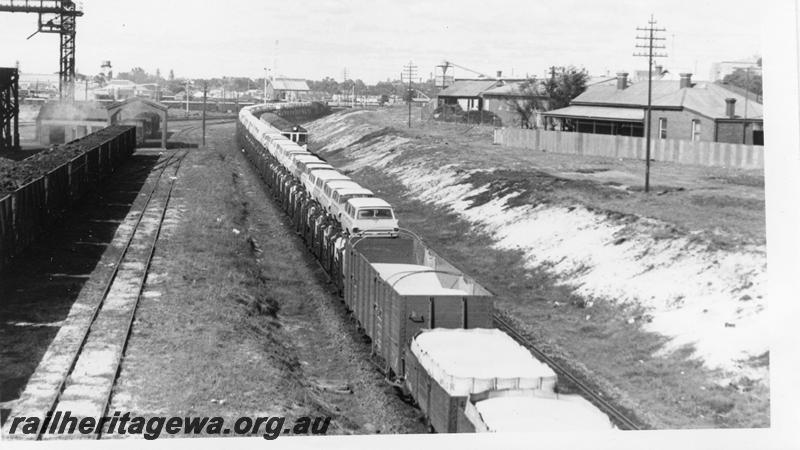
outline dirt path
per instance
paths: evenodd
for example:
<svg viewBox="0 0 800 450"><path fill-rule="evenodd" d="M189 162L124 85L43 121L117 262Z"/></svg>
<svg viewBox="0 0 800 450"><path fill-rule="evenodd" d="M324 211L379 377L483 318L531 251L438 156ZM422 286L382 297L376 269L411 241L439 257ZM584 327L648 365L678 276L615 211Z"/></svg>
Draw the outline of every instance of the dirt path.
<svg viewBox="0 0 800 450"><path fill-rule="evenodd" d="M173 196L175 204L157 249L110 410L129 410L140 414L215 415L226 417L284 415L292 419L305 415L333 416L329 433L425 432L416 409L402 402L368 362L369 349L352 329L336 296L330 293L324 277L297 238L286 228L283 213L275 207L249 165L235 148L233 123L210 128L208 149L196 149L187 158Z"/></svg>

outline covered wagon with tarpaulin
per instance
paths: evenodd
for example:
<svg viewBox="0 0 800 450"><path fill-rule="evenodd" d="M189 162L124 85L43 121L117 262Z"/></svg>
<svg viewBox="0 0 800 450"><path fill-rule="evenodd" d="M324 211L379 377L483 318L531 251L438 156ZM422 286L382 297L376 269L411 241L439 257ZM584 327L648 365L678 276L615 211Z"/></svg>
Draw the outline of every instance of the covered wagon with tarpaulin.
<svg viewBox="0 0 800 450"><path fill-rule="evenodd" d="M343 278L345 303L372 342L373 352L382 359L388 374L400 375L404 373L406 351L412 338L419 330L438 327L453 328L489 328L493 326L493 294L469 276L433 251L417 237L402 230L398 238L371 238L351 237L344 250Z"/></svg>

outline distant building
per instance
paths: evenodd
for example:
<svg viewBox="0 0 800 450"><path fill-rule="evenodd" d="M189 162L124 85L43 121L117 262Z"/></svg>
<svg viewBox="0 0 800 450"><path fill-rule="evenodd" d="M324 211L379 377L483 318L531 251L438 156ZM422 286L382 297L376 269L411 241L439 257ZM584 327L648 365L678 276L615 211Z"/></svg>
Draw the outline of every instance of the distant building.
<svg viewBox="0 0 800 450"><path fill-rule="evenodd" d="M725 76L730 75L738 69L747 70L748 68L758 72L761 68L758 64L759 57L754 57L733 61L722 61L714 63L711 66L710 81L719 81L723 80Z"/></svg>
<svg viewBox="0 0 800 450"><path fill-rule="evenodd" d="M42 145L62 144L85 136L108 126L109 122L109 113L105 106L97 102L87 101L66 102L50 101L43 104L36 120L36 129L37 141Z"/></svg>
<svg viewBox="0 0 800 450"><path fill-rule="evenodd" d="M156 99L156 93L159 88L158 83L146 83L142 84L135 85L134 92L136 97L151 99Z"/></svg>
<svg viewBox="0 0 800 450"><path fill-rule="evenodd" d="M522 86L524 82L518 81L506 82L502 80L499 85L485 91L481 95L483 102L483 108L487 113L492 123L497 126L521 126L542 127L542 121L540 112L549 109L549 97L545 92L541 83L537 83L535 89L527 89ZM534 102L536 111L525 125L524 119L517 109L517 106L524 106L529 102Z"/></svg>
<svg viewBox="0 0 800 450"><path fill-rule="evenodd" d="M709 82L693 82L690 74L684 73L678 81L653 80L651 136L656 139L679 139L763 145L763 111L761 105L717 84ZM648 82L641 82L629 85L626 73L618 73L616 85L601 84L588 87L586 91L574 99L567 107L542 113L556 129L587 133L621 135L641 137L645 135L645 113L647 102Z"/></svg>
<svg viewBox="0 0 800 450"><path fill-rule="evenodd" d="M468 111L470 110L483 111L483 100L481 96L484 92L500 85L500 80L494 79L460 79L454 81L451 85L437 94L438 104L451 105L459 105L461 109Z"/></svg>
<svg viewBox="0 0 800 450"><path fill-rule="evenodd" d="M133 81L122 79L112 79L103 87L95 89L93 92L96 99L101 99L124 100L133 97L137 95L137 86Z"/></svg>
<svg viewBox="0 0 800 450"><path fill-rule="evenodd" d="M669 71L660 65L654 65L652 72L652 80L677 80L678 78ZM638 70L634 71L633 75L630 81L634 83L641 82L647 82L648 78L651 72L645 69L643 70ZM613 81L617 78L612 78Z"/></svg>
<svg viewBox="0 0 800 450"><path fill-rule="evenodd" d="M25 92L27 97L45 98L58 97L59 83L60 78L58 73L51 74L19 73L19 90Z"/></svg>
<svg viewBox="0 0 800 450"><path fill-rule="evenodd" d="M131 125L136 126L137 142L142 144L147 138L156 136L157 132L160 128L161 146L166 149L168 118L168 106L148 99L137 97L132 98L106 105L110 125Z"/></svg>
<svg viewBox="0 0 800 450"><path fill-rule="evenodd" d="M268 81L266 92L267 99L275 101L294 101L303 100L306 94L310 92L310 89L305 80L301 79L281 78L278 78Z"/></svg>
<svg viewBox="0 0 800 450"><path fill-rule="evenodd" d="M457 106L462 111L466 112L470 120L476 119L481 122L498 126L521 126L524 120L516 109L515 104L523 104L527 101L535 101L539 111L549 108L549 100L541 85L537 85L536 93L532 94L521 87L529 80L518 78L503 78L499 76L491 80L485 78L473 79L457 79L449 86L437 94L437 104L445 111ZM534 114L533 123L526 124L534 126L541 121L539 114Z"/></svg>
<svg viewBox="0 0 800 450"><path fill-rule="evenodd" d="M148 137L155 135L159 128L161 129L162 146L166 146L167 109L165 105L150 100L137 97L132 97L125 100L105 105L99 102L91 101L83 101L67 102L51 101L43 104L36 119L37 141L43 145L62 144L85 136L108 126L116 124L125 125L133 125L137 127L137 142L141 143Z"/></svg>

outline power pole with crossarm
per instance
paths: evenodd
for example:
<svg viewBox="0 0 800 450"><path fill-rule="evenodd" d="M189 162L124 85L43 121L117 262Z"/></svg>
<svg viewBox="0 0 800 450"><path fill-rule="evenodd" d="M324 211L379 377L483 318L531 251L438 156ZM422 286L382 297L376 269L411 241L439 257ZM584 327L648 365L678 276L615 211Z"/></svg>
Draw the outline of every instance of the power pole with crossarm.
<svg viewBox="0 0 800 450"><path fill-rule="evenodd" d="M637 27L637 31L642 31L646 32L646 36L636 36L637 41L644 42L643 44L636 44L637 48L647 49L645 52L634 53L634 56L648 57L648 98L646 112L646 151L645 192L649 192L651 142L651 121L652 99L652 82L653 58L658 57L667 57L666 53L660 53L656 52L667 47L659 42L665 40L665 38L656 36L656 33L667 31L663 28L655 28L656 23L652 14L647 27Z"/></svg>
<svg viewBox="0 0 800 450"><path fill-rule="evenodd" d="M411 113L413 97L413 93L411 85L412 80L416 77L417 73L417 66L412 63L414 62L410 60L408 64L404 66L404 71L402 72L402 76L408 79L408 127L411 128Z"/></svg>

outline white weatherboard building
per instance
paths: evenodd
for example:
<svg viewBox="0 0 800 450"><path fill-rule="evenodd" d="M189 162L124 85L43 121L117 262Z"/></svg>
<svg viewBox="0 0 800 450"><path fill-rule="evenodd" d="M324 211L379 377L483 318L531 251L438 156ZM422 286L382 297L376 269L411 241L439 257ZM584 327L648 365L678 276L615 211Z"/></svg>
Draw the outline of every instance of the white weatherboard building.
<svg viewBox="0 0 800 450"><path fill-rule="evenodd" d="M294 101L301 100L311 91L305 80L301 79L283 78L276 78L267 82L266 95L269 100L278 101Z"/></svg>

